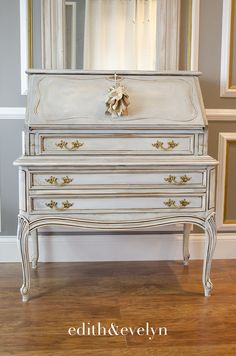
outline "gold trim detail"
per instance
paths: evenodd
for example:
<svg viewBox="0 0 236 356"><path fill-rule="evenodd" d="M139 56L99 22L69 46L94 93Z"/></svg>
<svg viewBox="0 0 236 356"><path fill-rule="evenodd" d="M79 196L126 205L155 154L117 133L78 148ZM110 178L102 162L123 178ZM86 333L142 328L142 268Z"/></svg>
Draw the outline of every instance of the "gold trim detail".
<svg viewBox="0 0 236 356"><path fill-rule="evenodd" d="M66 176L62 178L63 182L63 184L70 184L73 180L73 179L67 176Z"/></svg>
<svg viewBox="0 0 236 356"><path fill-rule="evenodd" d="M62 182L60 183L58 182L58 178L54 176L52 176L49 178L44 180L48 183L52 185L61 186L65 185L66 184L70 184L73 180L73 179L67 176L61 178L62 180Z"/></svg>
<svg viewBox="0 0 236 356"><path fill-rule="evenodd" d="M229 58L229 89L236 89L236 84L233 84L233 78L232 80L233 74L233 55L234 45L235 41L234 30L236 31L234 17L235 19L235 0L231 0L231 7L230 32L230 48L229 53L230 51Z"/></svg>
<svg viewBox="0 0 236 356"><path fill-rule="evenodd" d="M62 139L59 143L55 143L55 145L61 149L65 149L70 151L72 150L76 150L83 146L85 144L83 143L78 140L74 141L71 142L71 147L68 147L68 145L69 143L63 140Z"/></svg>
<svg viewBox="0 0 236 356"><path fill-rule="evenodd" d="M191 203L185 199L182 200L180 200L180 205L183 207L185 207L189 205Z"/></svg>
<svg viewBox="0 0 236 356"><path fill-rule="evenodd" d="M119 75L118 76L115 72L112 76L108 77L108 79L116 82L118 80L122 80L123 78L123 77Z"/></svg>
<svg viewBox="0 0 236 356"><path fill-rule="evenodd" d="M170 184L178 184L180 185L185 184L191 180L192 178L193 177L189 177L185 174L186 175L180 176L180 181L175 180L177 179L176 176L169 175L168 177L164 178L164 180Z"/></svg>
<svg viewBox="0 0 236 356"><path fill-rule="evenodd" d="M180 177L181 181L181 184L186 183L192 179L192 177L188 177L185 173L185 175Z"/></svg>
<svg viewBox="0 0 236 356"><path fill-rule="evenodd" d="M27 6L29 7L27 8L28 14L28 29L27 27L28 33L28 68L32 68L33 66L33 7L32 0L28 0Z"/></svg>
<svg viewBox="0 0 236 356"><path fill-rule="evenodd" d="M172 199L168 199L170 200L164 202L164 205L168 206L170 208L177 208L177 209L186 207L187 206L191 203L188 201L184 198L184 199L179 201L179 205L177 205L175 200Z"/></svg>
<svg viewBox="0 0 236 356"><path fill-rule="evenodd" d="M172 150L180 144L173 141L175 140L172 140L168 142L167 143L168 146L166 147L164 147L164 142L157 140L156 142L151 145L157 149L160 149L166 151Z"/></svg>
<svg viewBox="0 0 236 356"><path fill-rule="evenodd" d="M71 203L67 200L63 202L62 201L62 206L60 209L58 206L58 202L51 200L50 203L45 203L45 205L51 209L54 209L59 211L68 209L73 206L73 203Z"/></svg>
<svg viewBox="0 0 236 356"><path fill-rule="evenodd" d="M188 16L187 33L187 69L190 70L191 70L191 56L192 38L192 0L190 0L188 4Z"/></svg>
<svg viewBox="0 0 236 356"><path fill-rule="evenodd" d="M226 218L227 214L227 208L228 198L227 194L228 190L228 182L229 164L229 148L230 144L236 144L236 140L227 140L226 150L226 154L225 161L226 162L225 167L225 177L224 196L224 200L223 205L224 203L223 220L223 224L235 224L236 222L236 220L231 220Z"/></svg>
<svg viewBox="0 0 236 356"><path fill-rule="evenodd" d="M230 224L228 225L232 224L232 225L236 224L236 220L232 220L226 219L226 221L225 219L223 223L226 224Z"/></svg>

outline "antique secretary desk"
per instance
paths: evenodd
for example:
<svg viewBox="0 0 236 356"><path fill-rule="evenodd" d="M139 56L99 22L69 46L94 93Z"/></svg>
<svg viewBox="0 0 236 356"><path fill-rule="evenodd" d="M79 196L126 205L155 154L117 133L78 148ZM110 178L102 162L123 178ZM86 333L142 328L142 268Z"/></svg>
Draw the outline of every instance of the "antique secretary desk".
<svg viewBox="0 0 236 356"><path fill-rule="evenodd" d="M125 72L93 71L29 71L29 89L25 128L23 138L24 153L15 163L19 168L19 184L20 198L18 232L18 240L22 260L23 280L21 291L23 301L28 301L30 285L30 268L28 244L28 237L32 236L33 246L32 268L37 268L38 252L37 229L44 226L52 225L69 226L100 231L127 231L178 223L184 223L183 254L184 265L188 265L189 256L188 243L191 224L197 225L205 230L205 253L203 267L203 285L205 296L209 296L212 289L210 277L211 263L216 242L215 211L215 170L217 162L207 155L207 123L198 80L199 73L191 72Z"/></svg>

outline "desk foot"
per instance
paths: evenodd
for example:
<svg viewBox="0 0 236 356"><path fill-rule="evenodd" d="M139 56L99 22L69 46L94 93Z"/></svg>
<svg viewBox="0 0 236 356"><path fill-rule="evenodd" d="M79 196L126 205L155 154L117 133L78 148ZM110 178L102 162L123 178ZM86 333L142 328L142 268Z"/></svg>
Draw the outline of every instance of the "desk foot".
<svg viewBox="0 0 236 356"><path fill-rule="evenodd" d="M32 266L31 264L32 268L32 269L36 270L38 267L38 263L37 259L32 259Z"/></svg>
<svg viewBox="0 0 236 356"><path fill-rule="evenodd" d="M39 251L38 238L38 234L37 230L35 230L30 233L32 241L32 269L37 269L39 256Z"/></svg>
<svg viewBox="0 0 236 356"><path fill-rule="evenodd" d="M189 248L189 239L190 233L192 226L192 224L184 224L183 244L183 262L184 266L188 266L190 257Z"/></svg>
<svg viewBox="0 0 236 356"><path fill-rule="evenodd" d="M204 291L205 296L210 296L213 288L213 285L210 278L211 265L214 252L216 244L217 234L216 230L215 215L211 215L206 222L205 229L205 253L203 267L203 274L202 278Z"/></svg>
<svg viewBox="0 0 236 356"><path fill-rule="evenodd" d="M213 288L213 284L210 279L209 279L206 284L205 286L204 284L204 293L206 297L209 297L211 294L211 292Z"/></svg>
<svg viewBox="0 0 236 356"><path fill-rule="evenodd" d="M28 244L29 230L29 225L28 220L24 217L19 215L18 222L17 239L21 257L22 266L23 278L23 282L22 286L20 290L22 297L22 301L25 302L27 301L29 297L30 283L30 273Z"/></svg>
<svg viewBox="0 0 236 356"><path fill-rule="evenodd" d="M183 265L186 266L190 265L189 264L190 255L186 256L185 256L183 261Z"/></svg>
<svg viewBox="0 0 236 356"><path fill-rule="evenodd" d="M26 288L22 286L22 288L20 290L22 297L22 302L27 302L29 299L29 290Z"/></svg>

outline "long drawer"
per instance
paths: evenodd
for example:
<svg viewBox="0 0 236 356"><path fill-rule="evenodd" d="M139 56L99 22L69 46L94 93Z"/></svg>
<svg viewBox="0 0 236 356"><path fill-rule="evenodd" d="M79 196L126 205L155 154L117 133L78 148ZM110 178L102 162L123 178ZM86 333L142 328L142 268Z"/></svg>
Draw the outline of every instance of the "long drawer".
<svg viewBox="0 0 236 356"><path fill-rule="evenodd" d="M117 195L111 194L106 194L100 195L96 194L75 196L66 195L62 196L49 195L45 196L30 197L30 207L31 213L40 214L56 214L60 213L65 214L83 213L90 212L102 213L107 212L140 212L144 211L153 212L176 212L187 211L192 212L205 210L205 194L185 194L178 195L164 194L143 195L133 194L135 195L121 194Z"/></svg>
<svg viewBox="0 0 236 356"><path fill-rule="evenodd" d="M30 189L59 189L63 187L63 189L74 189L86 186L120 186L122 187L126 185L131 186L149 186L169 188L183 188L181 187L197 188L206 187L206 171L202 169L186 170L162 170L158 171L154 170L134 170L133 172L129 170L121 170L117 169L112 171L103 170L83 171L78 172L72 171L68 171L30 172Z"/></svg>
<svg viewBox="0 0 236 356"><path fill-rule="evenodd" d="M33 143L35 150L31 149L31 151L39 155L51 155L100 154L143 154L166 155L170 154L179 155L187 155L200 154L201 149L198 147L200 144L195 144L196 136L198 140L198 135L192 134L125 134L113 134L109 133L105 134L100 134L96 133L90 134L53 134L39 133L35 138L35 143Z"/></svg>

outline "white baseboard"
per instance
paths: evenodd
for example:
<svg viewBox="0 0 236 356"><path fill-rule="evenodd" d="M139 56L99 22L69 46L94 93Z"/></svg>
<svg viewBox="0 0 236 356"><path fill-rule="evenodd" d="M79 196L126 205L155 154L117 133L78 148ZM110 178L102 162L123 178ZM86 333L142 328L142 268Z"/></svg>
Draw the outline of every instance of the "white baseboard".
<svg viewBox="0 0 236 356"><path fill-rule="evenodd" d="M82 235L78 237L69 235L51 236L50 237L44 236L39 236L40 252L40 262L49 262L96 261L133 261L156 260L182 260L182 235L178 234L162 234L158 236L156 234L128 235L114 235ZM236 258L236 233L219 233L217 245L214 258L219 259L232 259ZM0 237L0 262L16 262L20 261L16 240L15 236L8 236L6 237ZM204 234L191 234L190 241L190 249L191 259L203 259L204 238Z"/></svg>

